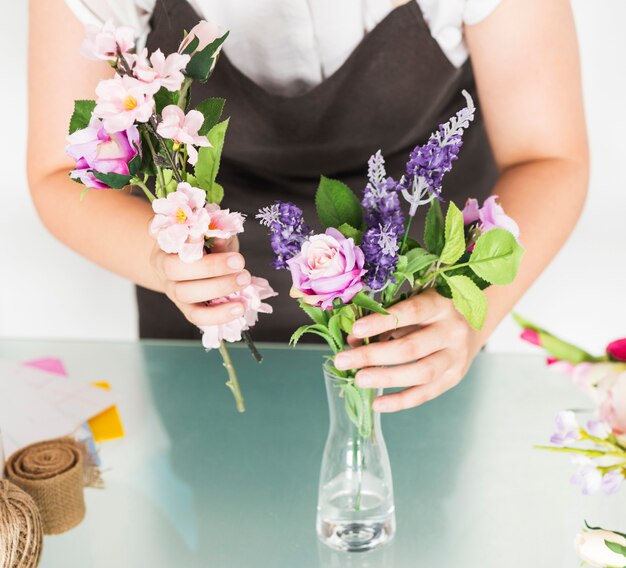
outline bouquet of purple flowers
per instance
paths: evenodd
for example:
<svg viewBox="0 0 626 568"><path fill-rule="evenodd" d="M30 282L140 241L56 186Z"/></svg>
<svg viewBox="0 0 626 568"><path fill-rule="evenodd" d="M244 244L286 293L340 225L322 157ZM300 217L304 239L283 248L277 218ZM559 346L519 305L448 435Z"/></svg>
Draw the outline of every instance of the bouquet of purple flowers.
<svg viewBox="0 0 626 568"><path fill-rule="evenodd" d="M450 201L444 218L441 205L443 177L451 170L463 144L462 137L474 117L475 107L469 93L463 92L467 105L429 137L426 144L417 147L410 153L404 174L398 181L387 175L384 158L379 150L368 161L368 182L360 199L345 183L322 176L315 198L317 214L326 232L316 234L304 220L302 212L295 204L278 201L260 211L257 217L270 231L272 248L275 254L274 268L290 270L293 282L292 295L313 322L297 329L290 340L295 345L304 333L316 334L324 339L335 354L346 349L346 337L356 319L373 312L388 314L387 308L411 296L432 288L453 301L455 306L473 328L480 329L485 321L487 302L483 290L491 284L505 285L514 281L523 252L518 240L519 231L516 223L504 213L495 196L488 198L482 206L474 199L469 199L462 210ZM364 437L371 433L371 389L363 389L354 384L355 371L341 371L335 368L330 357L326 367L342 381L348 415ZM419 207L429 205L423 239L421 243L410 236L410 227ZM402 198L409 205L406 213L402 207Z"/></svg>

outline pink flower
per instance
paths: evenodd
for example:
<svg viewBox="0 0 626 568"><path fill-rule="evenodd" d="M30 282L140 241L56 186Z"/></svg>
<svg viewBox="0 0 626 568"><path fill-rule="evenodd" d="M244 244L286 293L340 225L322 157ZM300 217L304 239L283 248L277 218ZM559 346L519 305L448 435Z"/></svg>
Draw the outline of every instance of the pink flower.
<svg viewBox="0 0 626 568"><path fill-rule="evenodd" d="M222 209L216 204L207 204L206 209L209 214L210 220L208 225L208 229L205 233L205 238L211 238L228 239L237 234L243 232L243 225L245 218L241 213L235 212L231 213L229 209Z"/></svg>
<svg viewBox="0 0 626 568"><path fill-rule="evenodd" d="M525 329L521 332L520 337L521 339L533 345L537 346L541 346L540 339L538 332L534 330L530 329Z"/></svg>
<svg viewBox="0 0 626 568"><path fill-rule="evenodd" d="M117 59L118 51L125 54L135 46L135 36L133 28L125 26L115 27L112 20L108 20L102 27L91 25L86 26L87 36L81 45L80 54L89 59L113 61Z"/></svg>
<svg viewBox="0 0 626 568"><path fill-rule="evenodd" d="M292 274L293 286L290 293L292 297L300 298L309 305L320 306L324 309L331 309L334 299L339 298L346 304L365 286L361 278L367 271L363 269L364 261L364 256L360 248L355 245L352 238L346 239L337 229L329 228L325 234L314 235L304 242L299 253L286 262Z"/></svg>
<svg viewBox="0 0 626 568"><path fill-rule="evenodd" d="M132 125L126 130L110 134L106 132L101 121L93 116L88 127L77 131L67 137L68 144L65 149L66 153L75 160L75 169L70 172L71 177L78 180L90 189L108 189L107 185L97 179L93 172L129 175L129 162L138 154L139 144L139 133L136 126Z"/></svg>
<svg viewBox="0 0 626 568"><path fill-rule="evenodd" d="M93 115L102 118L105 129L111 133L127 130L134 122L147 122L154 111L154 101L150 92L150 88L137 79L127 76L121 77L117 75L112 79L101 81L96 88L97 102Z"/></svg>
<svg viewBox="0 0 626 568"><path fill-rule="evenodd" d="M190 59L190 55L182 55L177 53L173 53L165 57L160 49L151 54L149 62L148 63L147 51L145 48L140 57L136 57L133 62L133 72L135 77L150 87L150 91L154 94L162 87L173 92L178 91L181 87L184 77L182 72L185 68Z"/></svg>
<svg viewBox="0 0 626 568"><path fill-rule="evenodd" d="M462 212L465 226L478 221L478 226L483 234L495 228L501 228L511 232L518 240L520 232L518 225L512 218L505 214L503 209L497 202L497 196L491 196L484 201L482 208L478 208L478 203L476 199L468 199Z"/></svg>
<svg viewBox="0 0 626 568"><path fill-rule="evenodd" d="M202 20L195 26L191 30L181 43L178 50L179 54L183 52L193 39L197 37L200 42L193 53L202 50L211 43L225 34L224 30L218 25L208 21Z"/></svg>
<svg viewBox="0 0 626 568"><path fill-rule="evenodd" d="M600 418L608 423L611 427L614 434L618 436L622 436L626 435L626 370L612 377L608 384L602 385L603 397L599 411Z"/></svg>
<svg viewBox="0 0 626 568"><path fill-rule="evenodd" d="M173 140L178 143L187 145L187 149L189 154L189 163L195 165L198 158L198 153L194 146L202 146L206 147L211 146L207 137L198 135L198 131L201 127L204 121L203 114L196 110L189 111L186 116L182 110L176 105L167 105L162 112L162 119L157 128L157 132L165 138Z"/></svg>
<svg viewBox="0 0 626 568"><path fill-rule="evenodd" d="M177 253L182 261L190 263L198 260L203 256L204 242L204 236L210 221L209 214L205 208L206 192L198 188L192 187L189 183L183 182L178 184L177 189L165 198L155 199L151 205L155 214L150 227L150 234L157 238L157 242L163 251L169 253Z"/></svg>
<svg viewBox="0 0 626 568"><path fill-rule="evenodd" d="M622 362L626 362L626 338L622 338L614 341L609 344L606 348L606 352L613 360Z"/></svg>
<svg viewBox="0 0 626 568"><path fill-rule="evenodd" d="M202 327L203 335L202 339L204 347L208 350L218 348L221 341L233 342L241 340L241 333L247 330L257 322L259 313L272 313L272 306L261 301L277 295L266 280L262 278L252 277L250 285L240 291L219 299L209 302L212 305L238 301L244 305L244 313L241 317L224 324Z"/></svg>

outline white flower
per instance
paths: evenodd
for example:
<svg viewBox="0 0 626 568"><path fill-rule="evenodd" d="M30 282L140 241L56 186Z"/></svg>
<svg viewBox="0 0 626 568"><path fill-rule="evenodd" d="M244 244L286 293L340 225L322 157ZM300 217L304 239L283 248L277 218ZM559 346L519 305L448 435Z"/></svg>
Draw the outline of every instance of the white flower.
<svg viewBox="0 0 626 568"><path fill-rule="evenodd" d="M610 531L600 529L582 532L576 536L574 544L575 549L581 560L596 568L622 568L626 566L626 556L617 553L608 548L605 541L616 543L626 547L626 538Z"/></svg>

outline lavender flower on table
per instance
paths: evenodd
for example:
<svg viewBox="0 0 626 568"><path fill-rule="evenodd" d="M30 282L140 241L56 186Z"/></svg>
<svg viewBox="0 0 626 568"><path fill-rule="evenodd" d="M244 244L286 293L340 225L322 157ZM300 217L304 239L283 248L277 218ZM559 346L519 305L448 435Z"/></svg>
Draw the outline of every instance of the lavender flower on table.
<svg viewBox="0 0 626 568"><path fill-rule="evenodd" d="M277 201L273 205L262 208L256 216L260 223L270 229L272 248L275 254L275 258L272 264L275 269L288 269L287 261L299 253L303 243L311 234L313 230L304 223L302 210L292 203Z"/></svg>
<svg viewBox="0 0 626 568"><path fill-rule="evenodd" d="M374 291L382 290L388 282L394 282L392 274L396 268L398 259L399 241L399 235L391 224L387 224L369 228L365 233L361 244L361 248L365 257L365 264L364 266L367 271L364 277L366 284Z"/></svg>
<svg viewBox="0 0 626 568"><path fill-rule="evenodd" d="M447 122L440 125L438 130L432 134L426 144L416 146L410 154L406 169L407 176L404 180L401 189L408 191L413 187L417 178L423 178L431 195L441 200L442 181L445 174L451 170L453 161L457 159L460 150L463 143L462 138L464 131L475 117L475 107L470 94L463 90L467 105Z"/></svg>

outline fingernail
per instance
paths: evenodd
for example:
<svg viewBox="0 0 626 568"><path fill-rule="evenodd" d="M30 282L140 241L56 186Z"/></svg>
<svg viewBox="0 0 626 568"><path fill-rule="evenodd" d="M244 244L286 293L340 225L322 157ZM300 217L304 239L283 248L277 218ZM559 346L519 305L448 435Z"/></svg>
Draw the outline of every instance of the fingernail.
<svg viewBox="0 0 626 568"><path fill-rule="evenodd" d="M364 322L358 321L353 324L352 330L352 334L357 337L365 337L367 333L367 324Z"/></svg>
<svg viewBox="0 0 626 568"><path fill-rule="evenodd" d="M364 388L368 388L373 386L374 381L374 377L370 373L364 372L360 372L356 377L356 382L359 387Z"/></svg>
<svg viewBox="0 0 626 568"><path fill-rule="evenodd" d="M236 304L238 305L233 306L230 311L232 315L236 316L240 316L243 315L243 306L240 304Z"/></svg>
<svg viewBox="0 0 626 568"><path fill-rule="evenodd" d="M227 259L227 266L232 269L235 270L239 270L243 269L244 265L243 259L240 254L236 254L231 256Z"/></svg>
<svg viewBox="0 0 626 568"><path fill-rule="evenodd" d="M341 370L345 370L350 368L350 358L346 353L341 353L336 355L334 359L334 363L336 368Z"/></svg>
<svg viewBox="0 0 626 568"><path fill-rule="evenodd" d="M250 274L246 271L239 274L236 278L236 283L240 286L244 286L249 284L251 280L250 278Z"/></svg>

